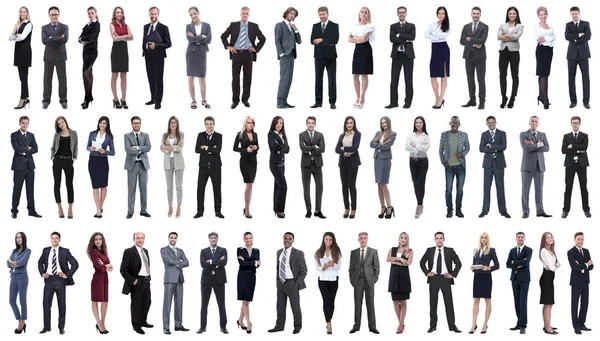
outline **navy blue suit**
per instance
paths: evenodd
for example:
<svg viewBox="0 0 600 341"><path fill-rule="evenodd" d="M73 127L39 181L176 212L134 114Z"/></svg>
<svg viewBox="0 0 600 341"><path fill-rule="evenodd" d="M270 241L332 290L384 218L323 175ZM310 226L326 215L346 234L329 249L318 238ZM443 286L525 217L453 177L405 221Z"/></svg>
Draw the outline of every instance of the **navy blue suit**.
<svg viewBox="0 0 600 341"><path fill-rule="evenodd" d="M572 323L575 330L585 326L589 299L589 284L590 280L589 271L593 269L593 264L588 266L586 263L591 259L591 257L588 249L582 248L580 252L574 245L567 253L569 263L571 267L570 284L572 289L571 292L571 307ZM581 307L579 310L579 301L581 298Z"/></svg>
<svg viewBox="0 0 600 341"><path fill-rule="evenodd" d="M12 208L11 212L15 214L18 213L18 208L20 200L23 184L25 181L27 198L28 203L27 208L30 213L35 212L34 189L35 164L32 155L38 152L38 148L35 137L31 132L26 132L24 137L23 132L20 130L11 134L11 144L14 151L11 169L15 172L13 180L14 183L12 201Z"/></svg>
<svg viewBox="0 0 600 341"><path fill-rule="evenodd" d="M529 266L532 254L532 249L524 245L523 246L519 255L516 247L510 250L506 264L507 268L511 269L511 277L516 315L518 320L516 326L522 329L525 329L527 325L527 301L530 279L530 270Z"/></svg>

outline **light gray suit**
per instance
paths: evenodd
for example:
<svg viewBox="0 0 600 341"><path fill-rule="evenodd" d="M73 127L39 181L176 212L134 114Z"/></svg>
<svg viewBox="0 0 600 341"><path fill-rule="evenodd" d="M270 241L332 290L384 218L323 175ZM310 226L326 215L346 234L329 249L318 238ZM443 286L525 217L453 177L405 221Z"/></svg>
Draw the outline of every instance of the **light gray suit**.
<svg viewBox="0 0 600 341"><path fill-rule="evenodd" d="M378 253L376 249L367 247L364 257L364 261L361 262L361 247L351 251L349 271L349 276L351 284L354 288L355 318L353 329L360 330L363 297L366 293L366 301L369 330L376 330L376 324L374 304L374 286L378 279L380 272Z"/></svg>
<svg viewBox="0 0 600 341"><path fill-rule="evenodd" d="M277 104L279 105L287 103L287 99L292 82L294 65L294 60L297 56L296 51L296 44L301 44L301 37L299 32L293 32L291 28L285 20L275 25L275 42L278 59L280 63L280 78L277 96Z"/></svg>
<svg viewBox="0 0 600 341"><path fill-rule="evenodd" d="M523 152L521 167L522 177L522 205L523 213L529 214L529 193L532 180L533 178L535 189L536 215L545 213L543 206L543 184L545 168L545 160L544 153L549 151L549 145L545 134L536 130L536 137L531 130L524 132L520 133L520 142ZM525 139L534 142L533 144L525 145ZM543 142L543 146L540 146L540 142Z"/></svg>
<svg viewBox="0 0 600 341"><path fill-rule="evenodd" d="M124 167L128 172L128 215L132 215L134 211L136 190L137 182L139 177L139 183L141 207L141 213L147 213L147 182L148 178L147 171L150 167L147 154L151 149L151 144L150 139L147 133L139 132L139 144L137 141L136 135L133 131L124 135L124 143L126 154L125 166ZM138 149L133 149L132 146L138 146Z"/></svg>
<svg viewBox="0 0 600 341"><path fill-rule="evenodd" d="M43 102L50 103L52 91L52 80L55 66L56 68L59 84L59 96L60 102L67 102L67 89L66 66L67 55L65 45L68 41L69 37L69 30L68 26L58 21L55 31L51 23L42 26L41 31L42 42L45 46L43 59L44 63L43 92Z"/></svg>
<svg viewBox="0 0 600 341"><path fill-rule="evenodd" d="M174 296L175 299L174 310L175 330L182 328L182 316L183 288L184 278L182 269L189 266L189 263L183 250L177 247L175 252L170 245L165 247L161 248L160 253L165 267L164 284L163 318L163 329L169 330L171 305Z"/></svg>
<svg viewBox="0 0 600 341"><path fill-rule="evenodd" d="M185 167L182 153L182 149L184 145L184 133L180 131L180 140L177 139L177 136L174 137L173 148L173 157L170 156L171 152L167 150L163 150L164 155L163 164L165 171L167 186L167 196L169 205L172 205L173 201L173 180L175 177L175 186L177 194L177 204L181 205L183 194L182 188L183 178L183 172ZM164 134L161 140L161 146L171 146L168 143L168 134Z"/></svg>

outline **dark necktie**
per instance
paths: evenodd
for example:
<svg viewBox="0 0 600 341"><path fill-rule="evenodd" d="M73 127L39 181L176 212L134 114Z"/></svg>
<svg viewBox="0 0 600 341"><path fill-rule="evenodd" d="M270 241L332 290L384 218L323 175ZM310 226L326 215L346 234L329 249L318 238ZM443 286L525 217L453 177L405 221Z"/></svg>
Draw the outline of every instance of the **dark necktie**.
<svg viewBox="0 0 600 341"><path fill-rule="evenodd" d="M313 140L314 133L312 132L309 133L310 139L311 143Z"/></svg>
<svg viewBox="0 0 600 341"><path fill-rule="evenodd" d="M583 249L580 249L580 254L581 252L582 257L584 257L584 254Z"/></svg>
<svg viewBox="0 0 600 341"><path fill-rule="evenodd" d="M533 132L534 141L533 142L537 143L538 141L537 137L537 133L535 132Z"/></svg>
<svg viewBox="0 0 600 341"><path fill-rule="evenodd" d="M148 276L150 276L150 274L149 261L145 252L144 253L144 249L142 249L141 252L143 264L144 267Z"/></svg>
<svg viewBox="0 0 600 341"><path fill-rule="evenodd" d="M521 247L518 247L517 250L517 258L521 257L520 256L521 251Z"/></svg>
<svg viewBox="0 0 600 341"><path fill-rule="evenodd" d="M577 32L579 32L578 29L578 23L575 23L575 27Z"/></svg>
<svg viewBox="0 0 600 341"><path fill-rule="evenodd" d="M494 143L495 141L495 133L494 131L490 131L491 137L491 143ZM496 158L496 153L493 153L492 156L492 158Z"/></svg>
<svg viewBox="0 0 600 341"><path fill-rule="evenodd" d="M139 147L140 146L139 133L134 134L136 135L137 146Z"/></svg>
<svg viewBox="0 0 600 341"><path fill-rule="evenodd" d="M365 258L365 249L361 249L361 253L360 264L364 264Z"/></svg>
<svg viewBox="0 0 600 341"><path fill-rule="evenodd" d="M322 32L323 34L326 27L325 23L322 23Z"/></svg>
<svg viewBox="0 0 600 341"><path fill-rule="evenodd" d="M212 256L214 260L216 250L217 249L213 248L211 250L212 252Z"/></svg>
<svg viewBox="0 0 600 341"><path fill-rule="evenodd" d="M287 251L288 250L284 249L282 257L280 262L279 273L279 279L281 283L285 283L286 279L286 269L287 255Z"/></svg>
<svg viewBox="0 0 600 341"><path fill-rule="evenodd" d="M210 143L211 142L212 134L207 134L208 142Z"/></svg>
<svg viewBox="0 0 600 341"><path fill-rule="evenodd" d="M438 251L437 261L436 268L436 272L438 275L442 274L442 261L441 248L439 248Z"/></svg>
<svg viewBox="0 0 600 341"><path fill-rule="evenodd" d="M53 248L52 251L53 251L52 260L52 275L56 276L58 272L57 269L57 260L56 249Z"/></svg>
<svg viewBox="0 0 600 341"><path fill-rule="evenodd" d="M26 134L25 133L21 134L23 135L23 139L26 140Z"/></svg>
<svg viewBox="0 0 600 341"><path fill-rule="evenodd" d="M577 131L574 135L575 140L577 140L578 135Z"/></svg>
<svg viewBox="0 0 600 341"><path fill-rule="evenodd" d="M477 29L478 23L474 23L473 28L473 33L475 33Z"/></svg>
<svg viewBox="0 0 600 341"><path fill-rule="evenodd" d="M54 34L56 34L57 30L57 25L53 24L52 25Z"/></svg>

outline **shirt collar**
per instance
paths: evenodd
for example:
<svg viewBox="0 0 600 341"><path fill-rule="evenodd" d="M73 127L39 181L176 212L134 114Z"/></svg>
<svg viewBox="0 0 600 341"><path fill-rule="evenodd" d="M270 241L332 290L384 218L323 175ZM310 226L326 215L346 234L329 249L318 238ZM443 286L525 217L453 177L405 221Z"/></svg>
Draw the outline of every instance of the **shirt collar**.
<svg viewBox="0 0 600 341"><path fill-rule="evenodd" d="M574 24L578 24L582 21L580 20L576 22L574 20L573 22Z"/></svg>
<svg viewBox="0 0 600 341"><path fill-rule="evenodd" d="M135 247L139 254L140 251L141 253L142 248L141 248L136 245L135 246Z"/></svg>

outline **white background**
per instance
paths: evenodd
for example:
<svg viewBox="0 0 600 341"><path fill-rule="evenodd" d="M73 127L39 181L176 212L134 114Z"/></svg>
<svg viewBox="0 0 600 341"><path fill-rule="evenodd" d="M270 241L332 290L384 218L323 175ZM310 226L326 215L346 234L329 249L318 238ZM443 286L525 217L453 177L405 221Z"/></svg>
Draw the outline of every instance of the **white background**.
<svg viewBox="0 0 600 341"><path fill-rule="evenodd" d="M263 266L258 269L255 301L250 308L255 331L250 337L276 338L291 335L291 310L285 334L266 334L275 322L275 251L282 246L282 234L289 229L296 234L295 246L305 252L308 266L307 289L302 291L303 337L326 335L312 255L326 230L335 232L343 253L332 338L341 339L353 325L353 296L347 273L350 249L358 248L357 233L365 229L370 235L370 246L379 250L381 273L376 289L375 304L379 331L390 336L398 326L387 289L389 269L384 257L402 230L409 232L416 257L411 267L413 291L406 320L406 332L409 336L458 338L447 332L441 294L438 330L433 336L425 333L429 325L428 288L417 263L439 229L446 233L446 245L455 248L464 265L453 288L457 326L466 333L471 325L472 277L468 267L480 233L487 230L500 258L501 269L494 274L493 309L488 336L496 339L514 334L507 329L515 323L511 287L505 261L517 230L527 232L527 242L537 255L542 232L554 232L559 260L565 265L556 272L556 301L552 320L564 339L571 334L569 272L566 256L576 230L582 230L593 255L599 252L592 243L599 236L581 212L579 190L575 185L570 218L560 220L564 187L564 157L559 151L562 135L570 131L569 119L573 114L582 116L582 131L590 133L589 187L593 214L598 183L593 174L596 164L595 115L579 106L569 111L566 51L567 43L562 37L572 3L546 2L549 23L557 35L550 85L551 109L546 111L534 105L537 92L534 51L537 2L518 5L525 28L521 41L520 90L513 110L500 110L496 33L511 3L499 2L446 1L451 24L449 43L452 57L446 105L442 110L430 110L434 102L429 81L430 42L423 38L424 28L436 19L437 4L413 1L404 3L378 2L370 6L377 37L373 45L375 67L363 111L351 108L355 98L352 85L351 66L353 47L346 39L363 4L357 1L329 2L330 19L340 25L337 110L308 108L314 101L313 47L309 43L311 26L318 21L317 9L323 3L311 0L280 5L236 1L203 3L156 1L161 10L159 21L169 26L173 44L165 61L165 95L161 111L142 105L150 98L141 47L143 25L149 22L147 11L151 4L131 1L91 3L56 1L61 10L60 21L70 26L67 67L69 91L69 110L62 110L58 104L56 76L52 103L47 111L41 109L43 54L39 28L47 23L47 3L12 3L5 7L4 33L10 34L20 5L28 5L34 27L32 34L33 64L29 74L31 109L15 112L20 87L13 61L13 42L1 41L2 105L5 122L0 128L7 152L0 170L4 195L0 196L0 207L6 208L0 222L6 232L1 252L9 256L15 231L26 231L32 253L30 264L28 337L35 337L42 326L42 279L37 275L36 262L54 229L62 233L62 246L69 248L80 264L73 287L67 288L66 340L93 333L95 321L89 307L92 267L84 253L91 233L101 230L106 237L111 259L118 270L123 249L132 246L132 233L144 230L153 274L153 301L148 320L156 326L147 337L162 338L162 266L159 253L172 229L180 234L179 244L191 261L186 271L184 325L193 330L184 336L191 339L199 326L200 294L199 250L208 246L207 233L216 230L230 255L226 299L231 339L242 333L234 330L240 304L236 300L236 248L243 245L243 232L253 231L256 247L262 251ZM254 65L251 107L231 110L231 63L218 38L231 22L239 20L239 8L245 4L251 7L250 21L258 23L267 40ZM539 130L547 134L551 151L546 154L545 211L555 217L521 219L519 133L528 129L528 117L534 114L540 117ZM383 110L389 101L390 60L389 25L397 22L396 9L400 4L408 7L408 21L416 24L415 96L411 110ZM198 160L193 146L207 114L216 117L216 130L223 134L223 221L213 217L211 186L207 187L205 218L194 221ZM439 136L452 115L458 115L470 139L463 207L465 219L445 219L444 170L437 155ZM485 219L478 219L482 201L482 155L477 148L487 115L496 115L499 129L507 131L506 199L511 221L498 215L494 191L490 213ZM23 114L30 115L30 131L35 134L39 148L36 158L36 210L45 217L37 220L26 216L25 187L17 221L10 218L12 179L9 133L18 130L18 117ZM50 152L56 116L63 114L80 137L79 159L75 164L75 219L59 220L54 202ZM317 116L317 129L325 134L327 145L324 157L324 220L305 220L297 137L308 114ZM142 117L142 131L149 133L154 147L150 154L148 219L139 216L139 199L133 220L125 220L127 198L122 135L131 131L129 120L134 114ZM459 37L463 25L470 22L470 9L476 5L482 6L482 21L489 25L486 111L459 108L469 98ZM199 5L201 19L211 24L213 39L208 56L208 99L213 108L191 110L185 71L187 8ZM111 170L103 220L91 218L95 212L87 166L86 138L102 115L110 116L117 154L109 158ZM177 115L187 138L183 151L186 164L182 218L168 220L162 154L158 148L170 115ZM343 208L335 145L346 115L354 115L363 136L357 185L359 194L356 220L342 220ZM289 4L295 6L300 14L296 22L302 36L289 102L297 107L283 111L275 109L279 68L273 38L274 27ZM109 21L115 5L122 6L135 39L129 45L130 64L127 111L111 109ZM399 138L395 147L390 190L397 217L391 220L378 220L379 205L373 172L372 151L367 145L378 129L379 117L389 114ZM404 142L416 115L425 116L432 141L424 214L419 221L413 218L415 202ZM267 131L274 115L284 115L291 150L286 165L288 188L286 220L272 217L273 178L268 169ZM244 187L238 164L239 156L231 147L245 115L254 115L261 148L250 221L240 216ZM81 47L76 40L87 21L86 8L95 4L102 24L95 74L94 102L86 112L78 109L83 97ZM117 270L110 275L110 301L106 325L112 335L134 335L130 325L129 298L120 294L123 281ZM532 279L529 297L529 335L539 335L542 322L538 281L542 268L537 256L531 262ZM0 292L5 292L4 308L0 309L0 334L12 337L13 315L7 302L9 274L0 279ZM588 326L597 329L598 298L594 289L598 283L593 272ZM219 336L215 297L211 299L208 336ZM578 1L584 20L593 19L592 1ZM591 75L599 46L592 38ZM353 337L368 336L365 309L361 331ZM53 304L52 335L56 335L57 304ZM63 199L66 211L66 193L63 180ZM482 328L484 303L478 324ZM405 89L400 81L400 100ZM579 99L582 93L578 77Z"/></svg>

